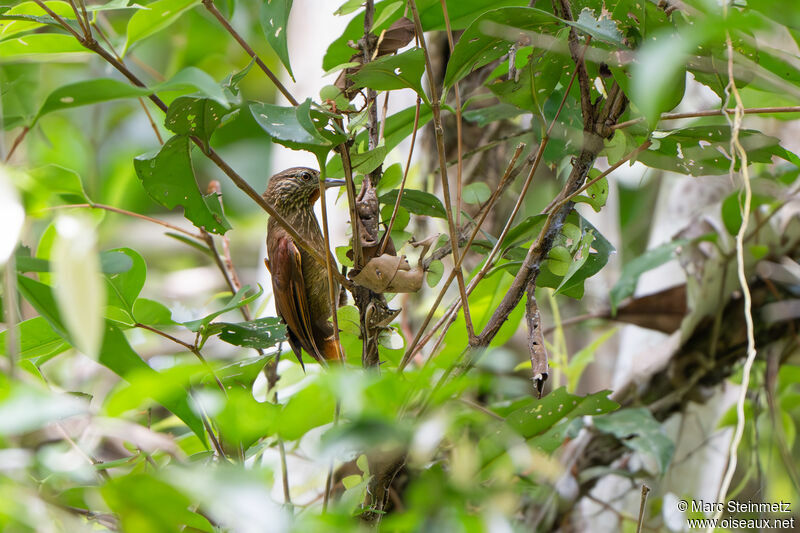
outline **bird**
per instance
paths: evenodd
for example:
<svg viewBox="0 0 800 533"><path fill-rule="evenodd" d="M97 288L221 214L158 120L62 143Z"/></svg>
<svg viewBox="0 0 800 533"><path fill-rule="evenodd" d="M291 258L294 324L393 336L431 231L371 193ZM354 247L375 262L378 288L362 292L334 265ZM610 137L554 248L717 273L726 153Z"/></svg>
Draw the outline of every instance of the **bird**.
<svg viewBox="0 0 800 533"><path fill-rule="evenodd" d="M271 274L276 311L286 324L288 341L300 364L305 369L301 353L304 349L314 360L323 365L332 360L340 360L343 354L334 336L333 325L329 320L331 316L331 300L326 266L313 258L309 253L296 243L287 230L273 216L268 221L266 244L268 257L265 262ZM263 196L296 232L318 251L321 258L330 253L326 246L313 207L319 196L320 175L318 171L305 167L294 167L272 175ZM326 188L344 185L344 180L327 178L324 182ZM334 295L338 294L339 284L334 280Z"/></svg>

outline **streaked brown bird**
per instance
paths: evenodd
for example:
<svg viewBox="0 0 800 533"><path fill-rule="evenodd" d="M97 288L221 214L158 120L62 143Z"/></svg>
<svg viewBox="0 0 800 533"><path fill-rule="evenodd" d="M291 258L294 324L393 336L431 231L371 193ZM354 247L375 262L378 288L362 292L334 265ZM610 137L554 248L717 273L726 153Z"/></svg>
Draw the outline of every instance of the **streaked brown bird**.
<svg viewBox="0 0 800 533"><path fill-rule="evenodd" d="M318 262L306 251L296 244L288 232L275 219L269 218L267 234L267 266L271 273L276 310L287 325L289 343L302 366L301 348L321 364L328 360L338 360L341 352L334 338L333 326L329 320L331 316L330 294L326 267ZM326 249L323 236L313 210L314 204L319 197L319 172L310 168L294 167L283 171L271 177L264 197L308 243L315 247L321 257L330 252ZM325 187L342 186L344 180L326 179ZM334 294L338 294L339 284L334 280Z"/></svg>

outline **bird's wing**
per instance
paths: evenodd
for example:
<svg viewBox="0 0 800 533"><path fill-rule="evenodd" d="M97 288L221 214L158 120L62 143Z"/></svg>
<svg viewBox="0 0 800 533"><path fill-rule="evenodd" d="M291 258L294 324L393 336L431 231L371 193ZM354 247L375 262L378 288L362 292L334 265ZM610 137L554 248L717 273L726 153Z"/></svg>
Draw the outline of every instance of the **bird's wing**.
<svg viewBox="0 0 800 533"><path fill-rule="evenodd" d="M289 330L296 338L303 349L322 364L321 353L314 339L309 308L305 292L305 285L302 272L302 260L300 252L289 236L283 236L277 239L277 243L269 260L269 265L272 278L274 296L277 312L285 321ZM294 350L301 364L303 364L299 350Z"/></svg>

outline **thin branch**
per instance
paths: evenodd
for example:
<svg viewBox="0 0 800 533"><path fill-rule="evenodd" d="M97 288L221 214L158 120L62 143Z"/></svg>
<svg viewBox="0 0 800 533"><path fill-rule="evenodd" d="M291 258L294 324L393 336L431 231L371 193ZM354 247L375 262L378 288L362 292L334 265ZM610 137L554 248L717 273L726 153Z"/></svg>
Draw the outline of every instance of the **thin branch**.
<svg viewBox="0 0 800 533"><path fill-rule="evenodd" d="M459 265L458 239L452 211L451 198L446 166L446 157L444 143L444 136L440 110L440 104L432 65L427 47L421 22L415 0L409 0L408 4L412 12L417 35L424 54L426 71L429 84L429 88L437 150L439 158L440 173L446 213L454 263ZM463 274L460 265L456 269L456 276L463 303L465 322L471 340L475 335L469 309L469 305Z"/></svg>
<svg viewBox="0 0 800 533"><path fill-rule="evenodd" d="M570 25L569 30L568 44L570 52L578 72L578 76L582 114L585 126L594 121L594 108L591 102L591 85L585 63L583 59L586 50L585 46L582 53L578 51L579 41L577 32L575 28ZM570 3L569 0L559 0L561 11L561 17L569 22L573 20ZM557 3L553 2L555 8Z"/></svg>
<svg viewBox="0 0 800 533"><path fill-rule="evenodd" d="M53 11L41 0L34 0L40 7L60 25L69 32L79 41L82 43L86 43L86 38L80 34L64 19Z"/></svg>
<svg viewBox="0 0 800 533"><path fill-rule="evenodd" d="M320 179L319 186L322 220L322 226L325 250L325 265L327 274L327 278L333 328L333 335L338 359L343 365L344 357L341 348L339 334L337 306L337 289L334 285L334 278L333 274L336 270L332 263L330 250L331 250L327 210L327 206L325 186L324 180Z"/></svg>
<svg viewBox="0 0 800 533"><path fill-rule="evenodd" d="M91 33L82 17L74 0L67 0L72 8L75 15L78 23L85 37L88 38L91 36Z"/></svg>
<svg viewBox="0 0 800 533"><path fill-rule="evenodd" d="M643 526L646 504L647 497L650 491L649 487L643 484L641 490L641 494L639 514L638 519L636 533L641 533Z"/></svg>
<svg viewBox="0 0 800 533"><path fill-rule="evenodd" d="M421 98L418 94L416 102L415 114L410 147L402 179L399 188L397 197L389 223L386 229L385 234L378 256L383 255L390 237L391 233L400 205L401 200L404 190L409 170L417 136L421 105Z"/></svg>
<svg viewBox="0 0 800 533"><path fill-rule="evenodd" d="M498 186L489 199L484 210L475 225L462 254L460 261L465 257L487 216L503 189L506 181L510 179L515 165L525 146L524 144L520 144L512 157ZM435 313L449 286L455 276L456 269L461 266L459 262L451 271L449 277L440 291L434 303L431 307L423 323L418 330L416 336L409 345L398 368L398 372L402 372L405 367L410 361L417 348L420 339L430 321Z"/></svg>
<svg viewBox="0 0 800 533"><path fill-rule="evenodd" d="M718 109L679 113L665 113L660 116L659 121L682 119L729 115L735 114L737 108L728 108L724 109ZM744 114L752 114L795 113L800 112L800 106L786 106L784 107L769 107L745 108L740 111ZM626 128L644 121L646 117L639 117L611 126L611 130Z"/></svg>
<svg viewBox="0 0 800 533"><path fill-rule="evenodd" d="M227 391L219 378L213 369L201 353L199 349L194 345L181 340L163 331L148 325L140 323L137 323L133 326L150 331L183 347L194 354L203 364L215 380L218 387L227 398Z"/></svg>
<svg viewBox="0 0 800 533"><path fill-rule="evenodd" d="M456 203L456 226L460 225L462 204L463 178L463 163L462 154L463 150L462 111L461 99L459 89L458 82L454 82L454 89L456 116L457 144L457 180ZM445 0L440 0L440 3L445 23L450 55L454 48L454 43L450 20L447 7Z"/></svg>
<svg viewBox="0 0 800 533"><path fill-rule="evenodd" d="M220 23L229 34L234 38L250 57L254 59L256 63L280 92L293 106L297 106L298 102L280 81L242 37L230 24L225 17L216 7L213 0L202 0L204 6Z"/></svg>
<svg viewBox="0 0 800 533"><path fill-rule="evenodd" d="M349 150L346 143L343 143L337 147L341 157L345 182L345 187L348 200L348 204L351 226L353 246L353 263L358 268L362 259L360 232L361 225L356 206L356 195ZM341 119L337 119L339 127L343 128Z"/></svg>
<svg viewBox="0 0 800 533"><path fill-rule="evenodd" d="M17 136L14 140L11 147L4 160L4 163L8 163L16 150L29 131L31 129L26 125Z"/></svg>
<svg viewBox="0 0 800 533"><path fill-rule="evenodd" d="M201 235L172 224L162 220L108 205L93 203L85 203L83 204L71 204L48 207L48 210L71 208L81 208L100 209L137 218L160 225L169 229L183 234L199 241L205 241Z"/></svg>

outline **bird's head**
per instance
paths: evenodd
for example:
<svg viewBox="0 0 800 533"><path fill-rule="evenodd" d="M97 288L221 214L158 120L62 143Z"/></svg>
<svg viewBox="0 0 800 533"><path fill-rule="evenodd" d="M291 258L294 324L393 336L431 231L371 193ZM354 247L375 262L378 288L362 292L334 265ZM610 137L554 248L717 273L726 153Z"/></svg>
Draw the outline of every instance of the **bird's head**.
<svg viewBox="0 0 800 533"><path fill-rule="evenodd" d="M288 212L310 208L319 197L319 172L313 169L305 167L294 167L275 174L270 178L267 189L263 196L278 209L284 212ZM325 188L343 185L345 180L331 179L325 179Z"/></svg>

